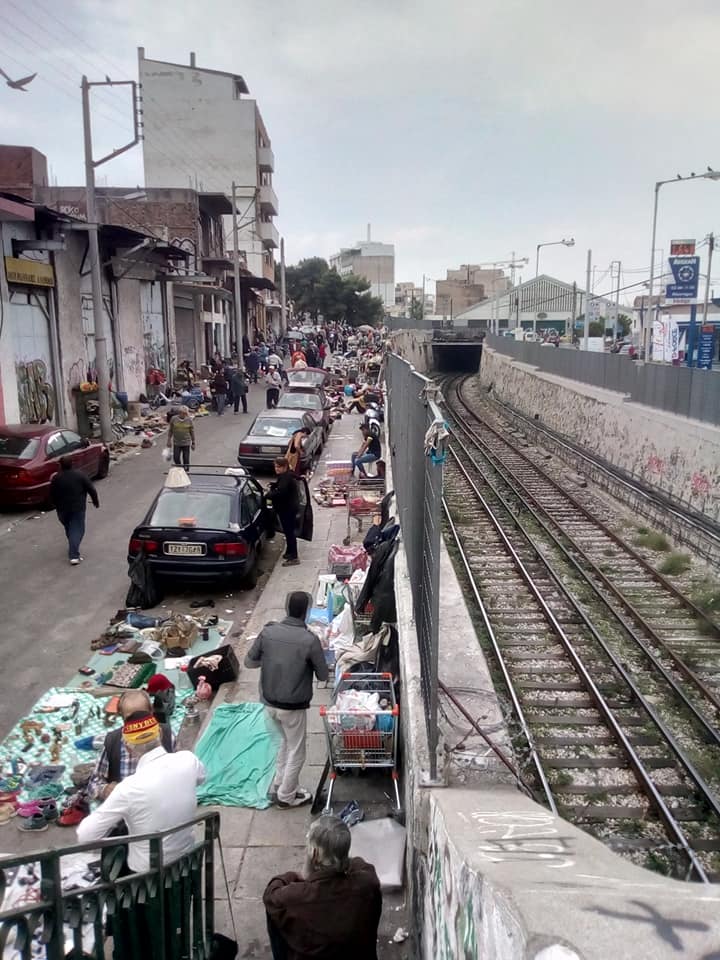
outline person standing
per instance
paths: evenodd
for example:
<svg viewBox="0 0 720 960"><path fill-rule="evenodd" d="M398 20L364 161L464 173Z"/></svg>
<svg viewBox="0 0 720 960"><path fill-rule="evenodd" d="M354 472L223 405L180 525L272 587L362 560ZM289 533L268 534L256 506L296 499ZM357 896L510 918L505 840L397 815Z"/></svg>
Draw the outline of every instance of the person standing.
<svg viewBox="0 0 720 960"><path fill-rule="evenodd" d="M306 627L305 617L311 601L310 594L296 590L288 595L286 607L287 615L281 622L270 622L265 625L247 653L244 663L247 669L260 669L260 694L268 714L279 730L281 742L277 758L275 776L270 791L270 799L281 809L297 807L312 801L311 791L299 787L299 778L306 756L307 713L313 696L313 674L320 681L328 680L328 668L319 638Z"/></svg>
<svg viewBox="0 0 720 960"><path fill-rule="evenodd" d="M84 473L73 468L72 457L63 455L59 460L60 471L53 476L50 485L50 498L56 510L59 522L63 525L68 542L69 561L71 565L77 565L84 559L80 555L80 545L85 533L87 495L91 497L95 509L99 508L99 499L94 485Z"/></svg>
<svg viewBox="0 0 720 960"><path fill-rule="evenodd" d="M321 817L311 824L308 834L303 873L289 872L273 877L265 889L263 896L273 960L310 960L314 958L341 957L345 960L376 960L378 929L382 911L382 896L380 883L374 867L359 856L350 858L351 832L347 825L336 815Z"/></svg>
<svg viewBox="0 0 720 960"><path fill-rule="evenodd" d="M219 416L223 414L226 402L227 386L227 381L224 373L221 367L217 372L211 384L213 392L215 396L217 412Z"/></svg>
<svg viewBox="0 0 720 960"><path fill-rule="evenodd" d="M167 441L167 446L172 447L174 464L180 466L182 457L182 464L185 470L189 470L190 464L190 451L195 449L195 442L194 425L187 406L181 406L177 415L170 419Z"/></svg>
<svg viewBox="0 0 720 960"><path fill-rule="evenodd" d="M277 457L274 463L274 467L277 479L270 485L269 497L280 522L286 541L286 548L283 558L283 566L297 565L299 561L297 553L297 545L296 524L299 505L299 494L297 480L290 468L287 457Z"/></svg>
<svg viewBox="0 0 720 960"><path fill-rule="evenodd" d="M247 401L248 385L244 371L235 368L232 374L230 384L234 407L234 414L238 413L240 401L242 401L243 413L248 413Z"/></svg>
<svg viewBox="0 0 720 960"><path fill-rule="evenodd" d="M248 355L246 362L246 367L249 379L254 383L258 383L258 373L260 365L260 360L257 348L253 348Z"/></svg>
<svg viewBox="0 0 720 960"><path fill-rule="evenodd" d="M275 367L271 366L265 378L266 388L266 405L268 409L276 408L279 400L280 393L280 389L282 385L282 379L279 373Z"/></svg>

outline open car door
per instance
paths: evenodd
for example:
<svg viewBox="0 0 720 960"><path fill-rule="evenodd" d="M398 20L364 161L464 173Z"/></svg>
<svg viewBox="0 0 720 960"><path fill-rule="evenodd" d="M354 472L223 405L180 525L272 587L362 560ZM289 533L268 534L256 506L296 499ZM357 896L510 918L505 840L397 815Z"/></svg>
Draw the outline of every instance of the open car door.
<svg viewBox="0 0 720 960"><path fill-rule="evenodd" d="M299 505L296 520L296 535L299 539L310 541L313 539L314 520L310 493L307 481L303 478L298 478L297 483L298 483Z"/></svg>

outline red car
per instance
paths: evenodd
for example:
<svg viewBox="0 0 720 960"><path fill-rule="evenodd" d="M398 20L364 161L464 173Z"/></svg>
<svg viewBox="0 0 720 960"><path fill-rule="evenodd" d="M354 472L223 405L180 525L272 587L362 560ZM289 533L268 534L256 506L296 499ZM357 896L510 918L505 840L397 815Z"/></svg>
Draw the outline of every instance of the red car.
<svg viewBox="0 0 720 960"><path fill-rule="evenodd" d="M18 424L14 425L0 425L0 503L4 506L29 506L45 504L48 500L51 477L59 470L59 460L61 456L67 455L72 457L74 467L84 472L93 480L106 477L109 469L109 451L105 444L98 441L89 441L68 428L51 425Z"/></svg>

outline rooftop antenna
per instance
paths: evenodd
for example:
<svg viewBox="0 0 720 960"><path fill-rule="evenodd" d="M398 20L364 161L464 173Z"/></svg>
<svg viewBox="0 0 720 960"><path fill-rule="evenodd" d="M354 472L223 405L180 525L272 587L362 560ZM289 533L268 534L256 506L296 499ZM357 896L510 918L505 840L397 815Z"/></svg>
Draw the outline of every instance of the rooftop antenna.
<svg viewBox="0 0 720 960"><path fill-rule="evenodd" d="M371 225L369 222L367 225L367 243L371 242Z"/></svg>

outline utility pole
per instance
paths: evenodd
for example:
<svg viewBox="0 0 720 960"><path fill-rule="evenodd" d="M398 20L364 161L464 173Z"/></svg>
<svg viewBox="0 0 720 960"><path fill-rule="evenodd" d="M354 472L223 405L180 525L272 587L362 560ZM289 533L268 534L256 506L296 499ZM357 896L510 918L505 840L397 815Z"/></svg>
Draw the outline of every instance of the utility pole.
<svg viewBox="0 0 720 960"><path fill-rule="evenodd" d="M616 304L615 317L613 325L613 342L617 339L619 321L620 303L621 275L622 266L621 261L613 261L611 265L616 264L618 272L617 279Z"/></svg>
<svg viewBox="0 0 720 960"><path fill-rule="evenodd" d="M280 240L280 275L281 315L281 336L284 336L287 331L287 309L286 286L286 274L284 237Z"/></svg>
<svg viewBox="0 0 720 960"><path fill-rule="evenodd" d="M425 306L425 297L426 279L426 275L423 273L422 294L421 317L421 327L424 328ZM414 297L414 291L413 294Z"/></svg>
<svg viewBox="0 0 720 960"><path fill-rule="evenodd" d="M244 360L242 343L243 329L240 284L239 245L239 240L236 193L236 182L232 180L232 216L233 250L234 289L235 311L235 335L240 369L244 369Z"/></svg>
<svg viewBox="0 0 720 960"><path fill-rule="evenodd" d="M711 231L708 238L708 259L704 300L703 315L703 325L707 324L707 319L710 293L711 271L714 247L714 235Z"/></svg>
<svg viewBox="0 0 720 960"><path fill-rule="evenodd" d="M575 324L577 313L577 284L574 280L573 284L572 303L571 324L571 328L570 332L571 340L574 335L575 329Z"/></svg>
<svg viewBox="0 0 720 960"><path fill-rule="evenodd" d="M589 326L589 315L590 291L592 268L592 252L589 248L587 255L586 288L584 319L583 348L586 352L588 350Z"/></svg>
<svg viewBox="0 0 720 960"><path fill-rule="evenodd" d="M112 442L110 391L110 373L107 348L108 332L102 289L102 276L99 243L99 225L97 221L95 186L95 168L132 148L140 139L139 113L136 93L137 85L135 81L119 81L89 82L84 75L81 82L86 182L86 199L89 255L92 291L94 331L101 439L106 443ZM90 104L90 88L98 86L126 86L132 86L134 137L132 141L97 160L93 160L92 134Z"/></svg>

